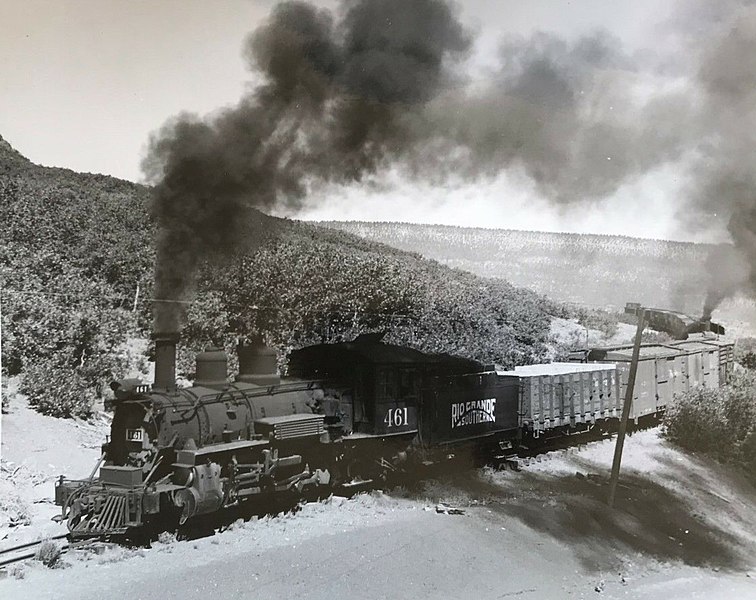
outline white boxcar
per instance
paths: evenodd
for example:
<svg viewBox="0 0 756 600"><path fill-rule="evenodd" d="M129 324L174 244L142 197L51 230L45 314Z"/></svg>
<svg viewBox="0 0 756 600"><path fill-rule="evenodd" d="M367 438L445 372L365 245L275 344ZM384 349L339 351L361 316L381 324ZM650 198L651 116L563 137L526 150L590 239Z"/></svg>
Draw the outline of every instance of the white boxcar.
<svg viewBox="0 0 756 600"><path fill-rule="evenodd" d="M516 367L514 371L499 371L498 375L518 378L520 385L520 426L533 431L537 436L540 432L557 427L573 427L579 424L594 423L598 420L613 417L618 417L621 413L622 400L620 396L620 384L616 365L603 363L552 363Z"/></svg>

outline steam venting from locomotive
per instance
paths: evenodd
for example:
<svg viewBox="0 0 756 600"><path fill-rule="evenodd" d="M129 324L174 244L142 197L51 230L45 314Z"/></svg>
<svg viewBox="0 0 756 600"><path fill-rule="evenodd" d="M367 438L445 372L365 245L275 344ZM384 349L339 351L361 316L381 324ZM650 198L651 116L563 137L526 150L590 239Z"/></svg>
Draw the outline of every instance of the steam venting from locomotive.
<svg viewBox="0 0 756 600"><path fill-rule="evenodd" d="M756 289L756 66L756 6L737 0L715 3L692 1L683 3L665 32L669 55L625 52L619 40L603 32L569 41L541 32L525 37L510 36L501 43L496 64L479 77L468 76L473 36L461 23L453 6L445 0L348 0L334 13L296 0L275 5L268 20L247 38L243 53L258 85L234 106L204 119L186 114L174 118L152 137L143 171L155 186L153 212L160 229L157 252L155 297L168 301L155 304L155 330L178 332L181 321L180 301L190 296L199 261L240 251L266 229L258 210L298 209L319 185L356 182L392 167L408 175L438 182L494 177L504 170L525 174L543 197L560 206L593 204L669 164L689 173L678 216L691 230L706 229L712 221L727 222L733 245L714 249L705 268L710 280L704 318L729 294ZM674 76L687 85L669 85Z"/></svg>

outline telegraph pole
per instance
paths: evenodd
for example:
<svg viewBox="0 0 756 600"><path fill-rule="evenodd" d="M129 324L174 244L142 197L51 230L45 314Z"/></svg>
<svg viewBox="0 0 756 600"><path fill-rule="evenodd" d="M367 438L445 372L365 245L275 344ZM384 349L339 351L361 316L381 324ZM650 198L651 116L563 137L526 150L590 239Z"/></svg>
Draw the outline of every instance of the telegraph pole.
<svg viewBox="0 0 756 600"><path fill-rule="evenodd" d="M616 443L610 481L608 504L609 508L613 507L614 503L619 475L625 435L627 428L627 423L631 409L640 351L641 341L641 336L645 323L645 309L641 307L637 310L638 322L627 384L619 430Z"/></svg>

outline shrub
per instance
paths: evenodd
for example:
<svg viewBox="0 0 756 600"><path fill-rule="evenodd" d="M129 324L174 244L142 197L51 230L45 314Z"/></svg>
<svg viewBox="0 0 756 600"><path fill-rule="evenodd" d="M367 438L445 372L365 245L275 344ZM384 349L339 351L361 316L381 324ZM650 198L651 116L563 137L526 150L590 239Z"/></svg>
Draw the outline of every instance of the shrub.
<svg viewBox="0 0 756 600"><path fill-rule="evenodd" d="M586 328L600 331L606 338L610 338L616 334L618 330L618 319L616 315L601 310L580 308L578 311L578 322Z"/></svg>
<svg viewBox="0 0 756 600"><path fill-rule="evenodd" d="M756 370L756 338L740 338L736 340L734 350L734 360L747 369L752 370Z"/></svg>
<svg viewBox="0 0 756 600"><path fill-rule="evenodd" d="M24 579L26 575L26 572L23 565L10 565L8 572L10 576L16 579Z"/></svg>
<svg viewBox="0 0 756 600"><path fill-rule="evenodd" d="M26 526L31 524L31 513L29 505L14 492L11 490L4 489L0 491L0 525L13 527L20 526ZM12 486L11 480L9 480L7 486Z"/></svg>
<svg viewBox="0 0 756 600"><path fill-rule="evenodd" d="M110 380L120 377L128 360L120 347L128 332L135 329L136 315L130 311L114 307L108 301L108 288L94 282L79 282L71 276L58 282L59 295L41 293L31 298L11 295L7 313L3 314L3 330L11 335L3 340L3 355L9 359L8 374L22 373L19 391L29 397L29 404L44 414L61 417L88 417L93 403Z"/></svg>
<svg viewBox="0 0 756 600"><path fill-rule="evenodd" d="M676 398L664 417L664 435L674 443L688 450L708 455L719 461L736 465L744 469L752 478L756 478L756 375L748 372L736 375L730 384L719 389L699 387Z"/></svg>
<svg viewBox="0 0 756 600"><path fill-rule="evenodd" d="M656 331L645 328L641 336L642 343L664 344L674 340L669 333ZM629 343L634 343L634 336L629 339Z"/></svg>
<svg viewBox="0 0 756 600"><path fill-rule="evenodd" d="M59 561L62 554L62 547L53 540L47 539L42 542L36 552L35 559L39 561L48 568L54 568L59 565Z"/></svg>
<svg viewBox="0 0 756 600"><path fill-rule="evenodd" d="M19 388L21 392L28 396L30 406L35 407L40 413L51 416L66 418L76 417L81 418L89 418L92 414L92 410L96 397L95 389L80 374L77 369L71 367L60 360L43 358L29 362L26 368Z"/></svg>
<svg viewBox="0 0 756 600"><path fill-rule="evenodd" d="M165 531L159 533L157 538L158 543L167 545L175 543L177 539L175 533Z"/></svg>
<svg viewBox="0 0 756 600"><path fill-rule="evenodd" d="M695 452L700 452L711 455L721 460L727 460L732 448L726 442L729 434L725 412L725 402L724 395L720 390L709 388L699 387L677 398L665 415L666 436L672 441L685 448Z"/></svg>

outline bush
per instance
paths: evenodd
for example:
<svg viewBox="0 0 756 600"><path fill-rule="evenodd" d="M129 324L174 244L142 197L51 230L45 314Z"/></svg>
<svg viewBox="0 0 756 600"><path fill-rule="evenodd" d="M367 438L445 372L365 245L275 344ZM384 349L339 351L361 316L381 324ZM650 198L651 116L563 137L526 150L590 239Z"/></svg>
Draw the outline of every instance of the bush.
<svg viewBox="0 0 756 600"><path fill-rule="evenodd" d="M42 542L36 552L35 559L39 561L48 568L54 568L60 564L59 561L62 554L62 547L53 540L47 539Z"/></svg>
<svg viewBox="0 0 756 600"><path fill-rule="evenodd" d="M16 579L24 579L26 575L26 572L23 565L17 565L11 565L8 570L9 576L10 576Z"/></svg>
<svg viewBox="0 0 756 600"><path fill-rule="evenodd" d="M641 343L664 344L674 340L669 333L656 331L645 328L641 336ZM628 340L628 343L634 343L634 336Z"/></svg>
<svg viewBox="0 0 756 600"><path fill-rule="evenodd" d="M616 315L608 312L597 309L589 309L581 308L577 310L579 324L589 329L598 330L607 338L613 337L618 332L618 319Z"/></svg>
<svg viewBox="0 0 756 600"><path fill-rule="evenodd" d="M121 374L120 346L144 319L143 312L132 312L136 287L140 286L142 297L151 295L150 286L152 255L150 242L152 226L146 216L147 188L101 176L80 175L64 170L43 168L24 162L24 168L17 171L11 164L5 177L0 178L0 217L4 225L0 241L0 278L3 282L2 297L2 333L3 376L22 375L19 391L28 395L32 405L42 412L57 416L88 416L92 402L100 393L103 378Z"/></svg>
<svg viewBox="0 0 756 600"><path fill-rule="evenodd" d="M82 304L70 307L48 300L44 316L39 315L39 320L30 317L16 320L12 328L16 338L7 350L20 358L23 368L19 391L28 396L29 404L43 414L59 417L90 417L94 401L101 397L109 382L123 376L128 358L120 347L130 326L132 315L119 309L104 309L92 304Z"/></svg>
<svg viewBox="0 0 756 600"><path fill-rule="evenodd" d="M2 397L0 404L0 414L8 414L10 410L10 405L9 396L6 383L8 377L2 377L2 388L0 394Z"/></svg>
<svg viewBox="0 0 756 600"><path fill-rule="evenodd" d="M38 412L50 416L66 418L76 417L85 419L91 416L94 403L97 395L94 387L76 369L71 367L61 360L43 358L29 362L24 372L19 389L24 394L28 396L30 406L35 407Z"/></svg>
<svg viewBox="0 0 756 600"><path fill-rule="evenodd" d="M748 372L736 375L730 384L719 389L699 387L675 399L674 403L668 408L664 418L664 435L674 443L685 449L710 456L721 462L733 464L746 470L750 477L756 479L756 375Z"/></svg>
<svg viewBox="0 0 756 600"><path fill-rule="evenodd" d="M734 350L734 360L747 369L752 370L756 370L756 338L740 338L736 340Z"/></svg>
<svg viewBox="0 0 756 600"><path fill-rule="evenodd" d="M175 543L177 539L175 533L165 531L158 534L158 540L157 538L158 543L168 545Z"/></svg>

